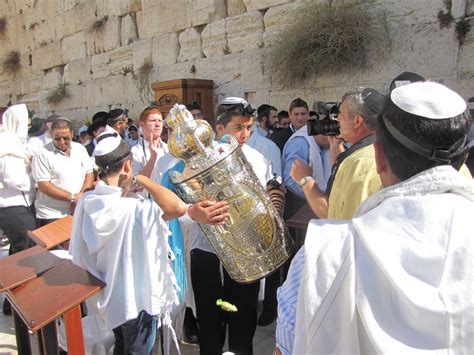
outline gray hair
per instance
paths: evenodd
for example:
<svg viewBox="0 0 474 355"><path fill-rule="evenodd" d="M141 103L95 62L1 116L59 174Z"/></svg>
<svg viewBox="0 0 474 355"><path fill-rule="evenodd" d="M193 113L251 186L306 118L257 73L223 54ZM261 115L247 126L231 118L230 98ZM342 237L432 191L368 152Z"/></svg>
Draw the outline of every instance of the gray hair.
<svg viewBox="0 0 474 355"><path fill-rule="evenodd" d="M342 98L340 102L347 100L348 104L349 114L350 119L354 118L357 114L358 115L362 116L367 127L371 129L371 130L375 130L376 123L377 119L379 113L376 112L367 105L364 100L363 91L367 88L363 87L359 87L358 89L351 91L345 93Z"/></svg>

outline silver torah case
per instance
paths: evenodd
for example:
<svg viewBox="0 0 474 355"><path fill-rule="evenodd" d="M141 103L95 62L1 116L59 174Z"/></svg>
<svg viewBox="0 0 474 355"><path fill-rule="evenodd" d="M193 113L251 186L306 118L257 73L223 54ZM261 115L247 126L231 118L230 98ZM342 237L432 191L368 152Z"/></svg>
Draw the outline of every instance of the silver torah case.
<svg viewBox="0 0 474 355"><path fill-rule="evenodd" d="M250 283L271 274L287 260L292 252L294 244L281 217L273 206L269 197L235 139L231 136L228 143L214 145L209 143L208 133L213 130L207 122L198 120L191 124L194 128L186 126L186 120L175 119L175 126L171 123L172 133L169 137L168 144L171 152L181 156L189 154L189 151L200 152L187 158L185 170L181 173L174 172L170 174L170 178L181 198L187 203L194 203L207 199L217 201L226 200L229 204L229 217L223 225L198 224L232 279L241 283ZM168 127L170 116L179 114L173 109L167 119ZM181 111L180 115L187 115Z"/></svg>

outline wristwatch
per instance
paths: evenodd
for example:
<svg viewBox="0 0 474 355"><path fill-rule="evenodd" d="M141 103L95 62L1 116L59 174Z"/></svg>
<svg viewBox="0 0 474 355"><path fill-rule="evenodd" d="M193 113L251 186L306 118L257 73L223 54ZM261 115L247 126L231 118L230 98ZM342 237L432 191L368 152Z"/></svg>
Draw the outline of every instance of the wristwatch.
<svg viewBox="0 0 474 355"><path fill-rule="evenodd" d="M75 203L76 201L75 202L75 197L74 193L71 193L70 200L71 203Z"/></svg>
<svg viewBox="0 0 474 355"><path fill-rule="evenodd" d="M301 178L298 183L300 187L303 187L308 181L313 179L313 177L311 176L305 176Z"/></svg>

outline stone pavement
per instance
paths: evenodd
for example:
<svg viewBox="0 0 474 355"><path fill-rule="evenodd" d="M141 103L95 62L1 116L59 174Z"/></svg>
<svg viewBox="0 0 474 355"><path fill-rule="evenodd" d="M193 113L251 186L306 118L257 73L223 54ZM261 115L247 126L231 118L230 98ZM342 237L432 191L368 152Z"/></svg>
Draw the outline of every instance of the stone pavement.
<svg viewBox="0 0 474 355"><path fill-rule="evenodd" d="M17 350L12 317L5 317L0 309L0 355L7 355L17 354ZM254 339L254 354L259 355L271 355L273 351L275 342L275 322L266 327L258 327ZM194 355L199 354L199 350L198 346L181 344L181 351L183 355ZM7 256L9 250L5 247L0 249L0 258ZM3 303L4 295L0 293L0 307ZM37 347L33 345L33 354L37 353ZM33 342L35 342L35 337L33 337ZM153 353L158 354L158 350Z"/></svg>

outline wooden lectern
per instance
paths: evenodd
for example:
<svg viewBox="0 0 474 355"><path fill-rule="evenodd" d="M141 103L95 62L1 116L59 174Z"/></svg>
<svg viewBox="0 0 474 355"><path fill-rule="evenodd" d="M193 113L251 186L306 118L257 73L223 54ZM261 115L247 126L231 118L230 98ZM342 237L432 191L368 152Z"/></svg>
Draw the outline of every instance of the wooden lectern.
<svg viewBox="0 0 474 355"><path fill-rule="evenodd" d="M84 355L84 343L82 329L80 304L105 286L103 282L93 276L85 270L75 265L69 260L59 258L42 247L51 248L70 239L72 223L72 217L69 216L28 233L39 245L15 254L0 260L0 292L7 292L7 299L11 302L14 321L18 352L20 355L32 353L30 343L29 332L38 332L40 353L47 355L59 353L56 328L56 320L60 315L64 317L68 346L68 354L75 355Z"/></svg>
<svg viewBox="0 0 474 355"><path fill-rule="evenodd" d="M165 118L175 103L187 105L194 100L198 102L201 107L205 119L214 127L213 80L191 79L178 79L176 80L172 80L152 83L151 87L154 92L155 100L160 110Z"/></svg>
<svg viewBox="0 0 474 355"><path fill-rule="evenodd" d="M28 231L28 236L38 245L46 249L51 249L56 246L64 243L69 241L71 234L73 218L71 215L65 217L48 224L33 231Z"/></svg>

